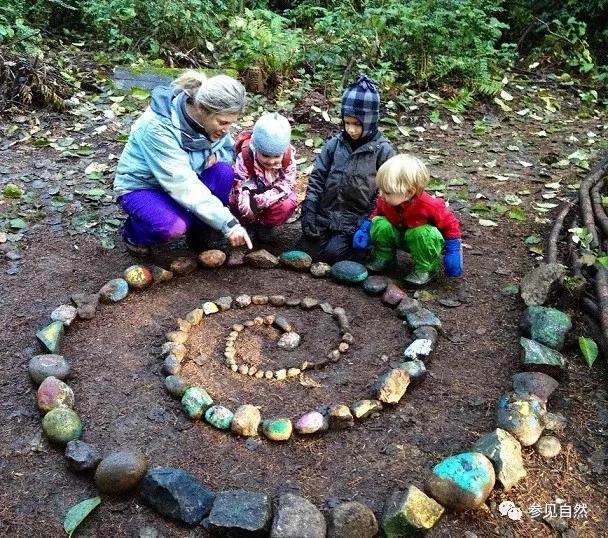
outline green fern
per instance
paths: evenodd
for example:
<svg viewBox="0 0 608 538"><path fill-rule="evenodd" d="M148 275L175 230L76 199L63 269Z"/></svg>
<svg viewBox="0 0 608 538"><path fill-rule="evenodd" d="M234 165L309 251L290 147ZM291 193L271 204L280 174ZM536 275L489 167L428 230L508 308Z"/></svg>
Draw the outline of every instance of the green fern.
<svg viewBox="0 0 608 538"><path fill-rule="evenodd" d="M456 95L452 97L441 102L441 106L453 112L458 113L463 112L467 109L473 106L475 102L473 95L473 91L466 88L462 88Z"/></svg>

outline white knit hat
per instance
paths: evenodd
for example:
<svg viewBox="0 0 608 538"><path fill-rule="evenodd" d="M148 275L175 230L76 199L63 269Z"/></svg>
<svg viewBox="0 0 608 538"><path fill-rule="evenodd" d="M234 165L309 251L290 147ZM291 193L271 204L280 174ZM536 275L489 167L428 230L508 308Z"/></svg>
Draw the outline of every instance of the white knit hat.
<svg viewBox="0 0 608 538"><path fill-rule="evenodd" d="M258 119L254 126L251 141L254 149L265 155L272 156L282 156L289 146L291 134L291 127L287 118L278 113L274 112L265 114Z"/></svg>

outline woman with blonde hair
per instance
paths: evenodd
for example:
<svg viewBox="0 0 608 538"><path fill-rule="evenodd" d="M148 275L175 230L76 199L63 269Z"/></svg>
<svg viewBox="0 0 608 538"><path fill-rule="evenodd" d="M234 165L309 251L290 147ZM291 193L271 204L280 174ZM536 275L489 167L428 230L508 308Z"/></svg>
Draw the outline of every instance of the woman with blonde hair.
<svg viewBox="0 0 608 538"><path fill-rule="evenodd" d="M229 131L243 109L245 98L245 90L241 83L226 75L219 75L209 78L195 71L187 71L175 80L170 87L158 87L154 89L150 105L132 127L129 138L118 163L114 185L120 206L129 216L122 230L122 236L128 249L138 255L148 254L151 247L177 238L187 233L191 243L201 246L217 243L218 233L232 246L246 245L251 249L251 242L245 230L232 215L227 207L229 194L234 181L232 163L234 158L233 143Z"/></svg>

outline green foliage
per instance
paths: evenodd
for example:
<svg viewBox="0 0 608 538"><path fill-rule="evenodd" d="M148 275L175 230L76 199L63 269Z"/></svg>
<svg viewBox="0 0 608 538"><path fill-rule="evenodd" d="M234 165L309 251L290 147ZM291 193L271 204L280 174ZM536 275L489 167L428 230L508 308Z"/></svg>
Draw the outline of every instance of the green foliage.
<svg viewBox="0 0 608 538"><path fill-rule="evenodd" d="M102 501L100 497L93 497L82 501L70 508L64 519L64 529L70 538L77 528L88 516L96 507L100 505Z"/></svg>
<svg viewBox="0 0 608 538"><path fill-rule="evenodd" d="M580 336L578 340L580 350L586 362L590 368L592 367L599 354L598 347L595 341L592 339Z"/></svg>
<svg viewBox="0 0 608 538"><path fill-rule="evenodd" d="M463 88L455 95L448 99L442 101L442 106L449 110L453 112L462 112L471 107L474 103L473 95L472 91L465 88Z"/></svg>

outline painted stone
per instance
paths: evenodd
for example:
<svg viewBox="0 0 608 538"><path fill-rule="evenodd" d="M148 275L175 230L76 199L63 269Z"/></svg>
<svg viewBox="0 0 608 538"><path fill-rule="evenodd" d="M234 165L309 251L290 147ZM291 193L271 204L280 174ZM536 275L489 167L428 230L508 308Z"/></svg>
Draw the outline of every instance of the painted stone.
<svg viewBox="0 0 608 538"><path fill-rule="evenodd" d="M73 471L79 472L96 468L102 458L100 450L95 446L79 440L72 440L67 443L65 451L65 455L68 467Z"/></svg>
<svg viewBox="0 0 608 538"><path fill-rule="evenodd" d="M430 326L439 329L441 328L441 322L438 317L429 310L425 308L420 308L417 310L412 312L408 312L405 314L408 325L413 329L416 329L423 326Z"/></svg>
<svg viewBox="0 0 608 538"><path fill-rule="evenodd" d="M306 252L294 250L281 253L279 257L279 263L283 266L292 269L298 270L305 271L309 270L312 264L312 258Z"/></svg>
<svg viewBox="0 0 608 538"><path fill-rule="evenodd" d="M213 405L206 410L205 415L205 420L210 424L218 429L222 430L226 430L230 429L233 418L233 413L227 408L223 406L219 405Z"/></svg>
<svg viewBox="0 0 608 538"><path fill-rule="evenodd" d="M356 419L360 419L367 418L372 414L381 410L382 408L382 403L377 400L371 400L368 399L356 401L351 407L352 413Z"/></svg>
<svg viewBox="0 0 608 538"><path fill-rule="evenodd" d="M544 416L546 412L544 403L539 399L530 395L523 397L515 393L511 393L501 398L498 403L497 420L497 426L502 429L514 435L523 446L529 446L534 444L538 439L542 433L544 428Z"/></svg>
<svg viewBox="0 0 608 538"><path fill-rule="evenodd" d="M36 333L37 338L50 353L56 353L60 347L61 340L64 334L64 324L60 321L54 321Z"/></svg>
<svg viewBox="0 0 608 538"><path fill-rule="evenodd" d="M148 471L139 484L139 492L145 502L161 515L180 520L187 524L192 525L198 524L211 510L215 498L215 494L199 482L195 477L180 469L168 467L160 467Z"/></svg>
<svg viewBox="0 0 608 538"><path fill-rule="evenodd" d="M212 535L242 537L267 536L271 524L272 510L270 499L267 495L261 493L242 490L223 490L217 494L207 521Z"/></svg>
<svg viewBox="0 0 608 538"><path fill-rule="evenodd" d="M286 418L278 418L280 419L264 420L262 424L262 431L267 438L274 441L287 441L290 437L292 433L292 423L290 419Z"/></svg>
<svg viewBox="0 0 608 538"><path fill-rule="evenodd" d="M167 282L173 278L173 273L170 271L158 266L152 266L151 271L152 269L153 282L156 284L160 283Z"/></svg>
<svg viewBox="0 0 608 538"><path fill-rule="evenodd" d="M543 305L546 301L550 290L553 284L564 277L566 273L566 267L560 264L554 263L550 264L541 264L525 275L520 284L520 293L524 303L528 306L538 306Z"/></svg>
<svg viewBox="0 0 608 538"><path fill-rule="evenodd" d="M339 282L349 284L357 284L363 282L368 276L368 272L364 265L357 262L345 260L346 261L340 261L334 264L331 269L331 275L333 279Z"/></svg>
<svg viewBox="0 0 608 538"><path fill-rule="evenodd" d="M295 349L299 346L301 338L299 334L294 332L285 332L280 338L277 343L278 347L287 351L290 351Z"/></svg>
<svg viewBox="0 0 608 538"><path fill-rule="evenodd" d="M394 307L400 304L402 300L406 297L406 293L399 287L393 283L389 283L382 297L381 301L389 306Z"/></svg>
<svg viewBox="0 0 608 538"><path fill-rule="evenodd" d="M373 296L379 295L384 293L391 281L386 277L378 275L372 275L365 280L363 284L363 288L366 293Z"/></svg>
<svg viewBox="0 0 608 538"><path fill-rule="evenodd" d="M181 331L172 331L166 334L167 341L175 342L179 344L184 344L188 341L189 335L187 332Z"/></svg>
<svg viewBox="0 0 608 538"><path fill-rule="evenodd" d="M80 319L91 319L95 316L99 303L100 298L99 294L92 294L78 293L72 295L71 298L77 308L77 314Z"/></svg>
<svg viewBox="0 0 608 538"><path fill-rule="evenodd" d="M206 268L215 268L219 267L225 263L226 259L226 254L222 251L218 249L211 249L213 250L202 251L198 256L198 261L200 265Z"/></svg>
<svg viewBox="0 0 608 538"><path fill-rule="evenodd" d="M214 301L215 303L219 308L222 312L229 310L231 307L233 302L233 298L230 296L223 296L221 297L220 297Z"/></svg>
<svg viewBox="0 0 608 538"><path fill-rule="evenodd" d="M204 316L204 312L201 308L197 308L193 310L186 314L185 319L188 322L193 326L195 326L199 324L202 320Z"/></svg>
<svg viewBox="0 0 608 538"><path fill-rule="evenodd" d="M257 436L258 432L258 428L261 421L261 417L259 409L253 405L245 404L237 408L234 414L231 426L231 429L235 434L247 437Z"/></svg>
<svg viewBox="0 0 608 538"><path fill-rule="evenodd" d="M293 330L293 327L285 317L279 314L280 315L276 315L273 324L274 325L280 330L286 333L287 333Z"/></svg>
<svg viewBox="0 0 608 538"><path fill-rule="evenodd" d="M38 389L37 394L37 406L44 414L55 408L62 407L73 408L75 400L72 389L64 382L52 376L43 380Z"/></svg>
<svg viewBox="0 0 608 538"><path fill-rule="evenodd" d="M340 504L330 510L328 525L328 538L374 538L378 532L378 524L375 516L372 510L363 504L355 501Z"/></svg>
<svg viewBox="0 0 608 538"><path fill-rule="evenodd" d="M374 392L377 400L384 403L395 404L399 402L405 393L410 382L408 374L402 369L398 368L394 368L379 377L374 386Z"/></svg>
<svg viewBox="0 0 608 538"><path fill-rule="evenodd" d="M186 275L191 273L197 269L197 262L194 258L190 257L178 257L173 260L170 265L170 269L174 274L179 275Z"/></svg>
<svg viewBox="0 0 608 538"><path fill-rule="evenodd" d="M118 495L131 490L136 487L146 472L148 464L144 455L139 452L124 451L112 452L101 460L95 472L95 483L98 490L102 493L110 495Z"/></svg>
<svg viewBox="0 0 608 538"><path fill-rule="evenodd" d="M527 371L535 371L544 373L560 380L566 368L566 362L564 357L559 352L532 340L522 337L520 341L524 351L523 367Z"/></svg>
<svg viewBox="0 0 608 538"><path fill-rule="evenodd" d="M560 454L562 449L560 441L557 437L550 435L542 435L538 440L533 446L536 452L544 458L549 459L553 458Z"/></svg>
<svg viewBox="0 0 608 538"><path fill-rule="evenodd" d="M264 305L268 303L268 296L266 295L256 295L252 296L252 303L256 305Z"/></svg>
<svg viewBox="0 0 608 538"><path fill-rule="evenodd" d="M52 376L58 379L63 380L67 379L70 374L70 366L68 362L63 356L54 354L45 354L41 355L37 355L31 358L28 365L28 370L30 377L35 384L38 385L47 377Z"/></svg>
<svg viewBox="0 0 608 538"><path fill-rule="evenodd" d="M278 500L277 509L272 525L270 534L270 538L326 538L326 523L323 514L308 500L303 497L291 493L287 493L280 496Z"/></svg>
<svg viewBox="0 0 608 538"><path fill-rule="evenodd" d="M502 485L505 491L508 491L522 479L527 475L523 462L521 449L521 445L516 438L504 430L499 428L491 432L484 435L473 445L473 451L478 452L486 456L493 463L497 479Z"/></svg>
<svg viewBox="0 0 608 538"><path fill-rule="evenodd" d="M127 282L130 289L139 291L148 288L154 281L153 273L149 267L142 265L132 265L124 271L123 278Z"/></svg>
<svg viewBox="0 0 608 538"><path fill-rule="evenodd" d="M205 390L199 387L189 387L184 393L181 400L182 408L188 417L192 419L199 419L209 407L213 406L213 400Z"/></svg>
<svg viewBox="0 0 608 538"><path fill-rule="evenodd" d="M272 268L277 266L279 262L278 258L266 250L265 249L261 249L256 251L250 252L245 255L245 262L250 265L257 268Z"/></svg>
<svg viewBox="0 0 608 538"><path fill-rule="evenodd" d="M182 398L185 392L189 387L189 385L184 378L176 375L170 375L165 378L165 386L168 392L173 396L177 398Z"/></svg>
<svg viewBox="0 0 608 538"><path fill-rule="evenodd" d="M77 316L77 308L71 305L65 304L59 306L52 312L50 317L52 321L58 321L62 322L64 326L68 327Z"/></svg>
<svg viewBox="0 0 608 538"><path fill-rule="evenodd" d="M445 509L440 504L413 485L409 485L406 491L398 491L392 494L385 503L382 519L382 529L386 538L398 538L420 534L432 528L440 519Z"/></svg>
<svg viewBox="0 0 608 538"><path fill-rule="evenodd" d="M425 365L422 361L418 359L408 360L404 362L400 363L398 367L403 370L408 374L410 380L410 384L412 387L418 385L425 379L427 375L427 371Z"/></svg>
<svg viewBox="0 0 608 538"><path fill-rule="evenodd" d="M233 249L230 250L226 264L229 267L237 267L241 266L245 264L245 258L246 252L241 249Z"/></svg>
<svg viewBox="0 0 608 538"><path fill-rule="evenodd" d="M235 298L235 302L238 307L240 308L244 308L250 305L251 303L251 296L250 296L246 294L241 294Z"/></svg>
<svg viewBox="0 0 608 538"><path fill-rule="evenodd" d="M129 290L129 286L126 280L122 278L117 278L109 281L99 290L100 300L105 303L117 303L127 297Z"/></svg>
<svg viewBox="0 0 608 538"><path fill-rule="evenodd" d="M407 319L407 315L415 312L420 310L421 306L418 300L406 295L399 303L396 308L396 312L397 316L401 319Z"/></svg>
<svg viewBox="0 0 608 538"><path fill-rule="evenodd" d="M205 302L202 306L203 311L205 315L210 315L219 312L219 308L214 302L208 301L209 302Z"/></svg>
<svg viewBox="0 0 608 538"><path fill-rule="evenodd" d="M446 458L434 467L431 475L426 483L426 492L443 506L458 511L462 511L478 507L487 499L495 484L495 474L493 466L485 455L475 452L466 452Z"/></svg>
<svg viewBox="0 0 608 538"><path fill-rule="evenodd" d="M348 406L341 404L334 404L329 409L327 417L330 429L337 430L350 429L354 424L354 418Z"/></svg>
<svg viewBox="0 0 608 538"><path fill-rule="evenodd" d="M565 338L572 325L570 317L561 311L554 308L550 308L541 306L529 306L523 315L522 328L524 335L546 346L559 351L563 347Z"/></svg>
<svg viewBox="0 0 608 538"><path fill-rule="evenodd" d="M546 403L552 394L560 384L557 381L548 375L540 372L520 372L512 376L513 386L514 391L524 395L527 394L531 394L537 397Z"/></svg>
<svg viewBox="0 0 608 538"><path fill-rule="evenodd" d="M317 278L321 278L328 277L331 272L331 265L323 262L316 262L311 265L310 269L311 275Z"/></svg>
<svg viewBox="0 0 608 538"><path fill-rule="evenodd" d="M276 306L279 307L285 305L286 300L285 296L281 295L273 295L269 296L269 302L272 306Z"/></svg>
<svg viewBox="0 0 608 538"><path fill-rule="evenodd" d="M304 310L310 310L314 308L319 305L319 301L317 299L310 297L305 297L301 300L300 307Z"/></svg>
<svg viewBox="0 0 608 538"><path fill-rule="evenodd" d="M49 440L54 443L60 445L65 445L70 441L81 438L83 427L82 422L78 414L71 409L64 407L58 407L48 412L43 418L42 422L42 426L44 433Z"/></svg>
<svg viewBox="0 0 608 538"><path fill-rule="evenodd" d="M432 341L427 339L416 339L406 348L404 352L404 356L406 360L413 360L418 359L423 361L428 358L432 351L433 347Z"/></svg>
<svg viewBox="0 0 608 538"><path fill-rule="evenodd" d="M296 421L295 428L298 433L303 434L309 434L316 433L327 430L328 425L324 415L317 411L312 411L303 415Z"/></svg>

